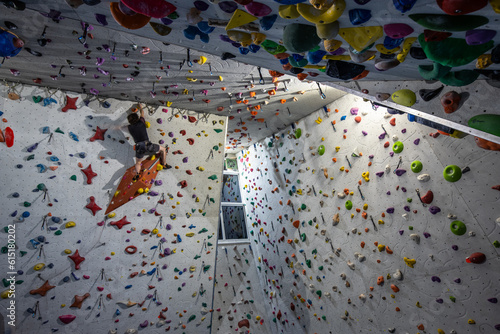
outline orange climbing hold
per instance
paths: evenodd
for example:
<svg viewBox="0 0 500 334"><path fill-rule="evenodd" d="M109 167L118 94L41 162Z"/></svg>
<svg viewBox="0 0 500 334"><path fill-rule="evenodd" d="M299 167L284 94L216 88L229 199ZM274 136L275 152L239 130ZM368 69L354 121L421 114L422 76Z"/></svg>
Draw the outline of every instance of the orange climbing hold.
<svg viewBox="0 0 500 334"><path fill-rule="evenodd" d="M298 228L300 223L300 222L301 221L297 220L293 222L293 226L296 228Z"/></svg>
<svg viewBox="0 0 500 334"><path fill-rule="evenodd" d="M391 289L396 293L400 291L400 290L396 285L392 284L391 285Z"/></svg>
<svg viewBox="0 0 500 334"><path fill-rule="evenodd" d="M386 252L389 254L393 254L393 250L391 249L387 246L384 248L386 248Z"/></svg>
<svg viewBox="0 0 500 334"><path fill-rule="evenodd" d="M365 247L365 243L363 240L360 245L362 249L363 248Z"/></svg>

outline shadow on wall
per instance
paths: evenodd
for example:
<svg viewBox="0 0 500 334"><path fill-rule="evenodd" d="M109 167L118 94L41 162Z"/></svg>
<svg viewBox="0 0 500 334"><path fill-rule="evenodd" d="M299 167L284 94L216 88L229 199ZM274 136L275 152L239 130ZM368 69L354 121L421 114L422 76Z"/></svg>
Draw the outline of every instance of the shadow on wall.
<svg viewBox="0 0 500 334"><path fill-rule="evenodd" d="M127 113L122 113L115 121L106 116L94 116L90 119L86 118L85 126L91 126L94 131L98 125L100 129L108 129L104 135L105 140L96 140L94 143L98 142L102 146L102 150L97 154L108 160L115 160L121 167L112 174L108 182L101 188L104 190L114 191L120 179L128 168L135 164L133 146L129 143L126 131L124 127L128 125L128 123L126 119ZM86 140L90 142L90 138Z"/></svg>

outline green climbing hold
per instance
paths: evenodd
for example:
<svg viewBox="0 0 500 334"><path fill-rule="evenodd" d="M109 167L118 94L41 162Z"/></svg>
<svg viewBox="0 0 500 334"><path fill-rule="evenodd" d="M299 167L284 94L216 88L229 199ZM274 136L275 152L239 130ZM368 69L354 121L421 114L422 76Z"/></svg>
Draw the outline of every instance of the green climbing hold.
<svg viewBox="0 0 500 334"><path fill-rule="evenodd" d="M204 233L209 231L205 228L204 228L197 233L199 234Z"/></svg>
<svg viewBox="0 0 500 334"><path fill-rule="evenodd" d="M439 31L464 31L471 30L486 24L489 22L488 18L482 16L470 15L462 15L452 16L444 14L430 14L426 13L424 14L413 14L409 15L410 19L416 22L422 26L429 29Z"/></svg>
<svg viewBox="0 0 500 334"><path fill-rule="evenodd" d="M57 133L65 134L65 132L63 132L59 127L54 131Z"/></svg>
<svg viewBox="0 0 500 334"><path fill-rule="evenodd" d="M305 210L306 209L306 205L304 204L302 204L300 208L302 209L300 210Z"/></svg>
<svg viewBox="0 0 500 334"><path fill-rule="evenodd" d="M325 321L326 321L326 316L323 315L321 318Z"/></svg>
<svg viewBox="0 0 500 334"><path fill-rule="evenodd" d="M303 233L302 232L301 237L302 242L305 242L306 240L306 235L307 234Z"/></svg>
<svg viewBox="0 0 500 334"><path fill-rule="evenodd" d="M249 314L245 315L247 316L247 319L251 319L251 315Z"/></svg>
<svg viewBox="0 0 500 334"><path fill-rule="evenodd" d="M31 203L26 201L23 203L24 207L30 207L31 205Z"/></svg>
<svg viewBox="0 0 500 334"><path fill-rule="evenodd" d="M0 251L3 255L4 254L8 253L8 248L9 247L5 246L1 248Z"/></svg>
<svg viewBox="0 0 500 334"><path fill-rule="evenodd" d="M393 145L393 151L396 153L400 153L402 152L404 148L404 144L400 141L396 141Z"/></svg>
<svg viewBox="0 0 500 334"><path fill-rule="evenodd" d="M413 226L409 226L409 228L408 226L409 230L413 230Z"/></svg>
<svg viewBox="0 0 500 334"><path fill-rule="evenodd" d="M41 191L45 190L46 188L45 184L41 183L37 185L37 189Z"/></svg>
<svg viewBox="0 0 500 334"><path fill-rule="evenodd" d="M4 287L8 287L10 284L9 280L8 282L6 278L4 278L3 277L2 282L4 286Z"/></svg>
<svg viewBox="0 0 500 334"><path fill-rule="evenodd" d="M426 43L424 34L420 34L418 40L426 55L429 59L439 63L442 65L451 67L462 66L470 63L489 50L494 47L494 42L492 41L479 45L468 45L465 39L455 38L450 37L444 40L437 42L430 41Z"/></svg>
<svg viewBox="0 0 500 334"><path fill-rule="evenodd" d="M318 148L318 153L321 157L325 152L325 147L324 145L320 145Z"/></svg>
<svg viewBox="0 0 500 334"><path fill-rule="evenodd" d="M222 132L224 130L220 129L214 129L215 132L218 133Z"/></svg>
<svg viewBox="0 0 500 334"><path fill-rule="evenodd" d="M261 43L261 47L263 47L265 51L266 51L272 55L276 55L277 54L286 52L286 48L283 46L273 41L269 40L265 40L265 41Z"/></svg>
<svg viewBox="0 0 500 334"><path fill-rule="evenodd" d="M178 18L179 18L179 14L175 11L174 12L168 15L167 17L172 20L174 20Z"/></svg>
<svg viewBox="0 0 500 334"><path fill-rule="evenodd" d="M301 137L302 132L301 128L297 128L295 131L295 138L297 139Z"/></svg>
<svg viewBox="0 0 500 334"><path fill-rule="evenodd" d="M351 210L353 206L352 202L349 200L347 202L346 200L345 206L347 210Z"/></svg>
<svg viewBox="0 0 500 334"><path fill-rule="evenodd" d="M443 171L443 178L449 182L454 182L459 181L462 175L462 173L461 168L455 165L449 165L445 167Z"/></svg>
<svg viewBox="0 0 500 334"><path fill-rule="evenodd" d="M182 288L180 287L178 287L178 291L182 291Z"/></svg>
<svg viewBox="0 0 500 334"><path fill-rule="evenodd" d="M174 269L174 272L179 272L180 271L176 266Z"/></svg>
<svg viewBox="0 0 500 334"><path fill-rule="evenodd" d="M448 66L444 66L436 62L432 65L419 65L418 69L421 76L426 80L438 80L448 74L452 68Z"/></svg>
<svg viewBox="0 0 500 334"><path fill-rule="evenodd" d="M307 259L309 260L306 260L306 264L308 268L311 268L311 260Z"/></svg>
<svg viewBox="0 0 500 334"><path fill-rule="evenodd" d="M319 297L320 299L322 296L322 291L321 290L317 290L316 293Z"/></svg>
<svg viewBox="0 0 500 334"><path fill-rule="evenodd" d="M214 236L212 235L208 235L207 238L210 239Z"/></svg>
<svg viewBox="0 0 500 334"><path fill-rule="evenodd" d="M53 234L57 235L61 235L62 233L62 231L61 230L58 230Z"/></svg>
<svg viewBox="0 0 500 334"><path fill-rule="evenodd" d="M70 178L70 180L76 181L77 179L76 175L72 175Z"/></svg>
<svg viewBox="0 0 500 334"><path fill-rule="evenodd" d="M456 235L460 235L458 236L465 234L467 230L466 226L463 222L459 221L452 221L450 225L450 230Z"/></svg>
<svg viewBox="0 0 500 334"><path fill-rule="evenodd" d="M412 198L407 198L407 202L410 203L412 202Z"/></svg>
<svg viewBox="0 0 500 334"><path fill-rule="evenodd" d="M195 260L201 257L200 255L196 255L194 258Z"/></svg>
<svg viewBox="0 0 500 334"><path fill-rule="evenodd" d="M27 157L27 161L33 160L35 157L35 156L36 155L32 154Z"/></svg>
<svg viewBox="0 0 500 334"><path fill-rule="evenodd" d="M215 174L214 174L210 176L209 175L208 179L215 180L217 179L217 175Z"/></svg>
<svg viewBox="0 0 500 334"><path fill-rule="evenodd" d="M459 71L450 72L444 76L439 79L443 84L451 86L459 87L468 85L472 83L479 77L480 73L473 70L463 70Z"/></svg>
<svg viewBox="0 0 500 334"><path fill-rule="evenodd" d="M308 223L311 227L313 223L313 222L311 219L309 222L308 220Z"/></svg>
<svg viewBox="0 0 500 334"><path fill-rule="evenodd" d="M209 246L213 246L214 245L210 242L207 242L208 247Z"/></svg>
<svg viewBox="0 0 500 334"><path fill-rule="evenodd" d="M451 296L449 297L451 301L455 303L456 299L454 296Z"/></svg>
<svg viewBox="0 0 500 334"><path fill-rule="evenodd" d="M495 248L500 248L500 242L497 240L496 240L492 243Z"/></svg>
<svg viewBox="0 0 500 334"><path fill-rule="evenodd" d="M188 323L194 320L195 320L196 316L197 315L191 315L188 320Z"/></svg>
<svg viewBox="0 0 500 334"><path fill-rule="evenodd" d="M414 173L418 173L422 170L423 166L421 162L417 160L416 160L411 163L411 169Z"/></svg>
<svg viewBox="0 0 500 334"><path fill-rule="evenodd" d="M23 280L18 280L14 283L17 285L19 285L23 283L25 281Z"/></svg>
<svg viewBox="0 0 500 334"><path fill-rule="evenodd" d="M203 267L203 272L206 272L210 269L211 265L207 265Z"/></svg>
<svg viewBox="0 0 500 334"><path fill-rule="evenodd" d="M323 266L319 266L318 269L318 270L322 270L325 268Z"/></svg>
<svg viewBox="0 0 500 334"><path fill-rule="evenodd" d="M317 249L315 249L317 248L313 249L311 253L314 255L315 254L317 254Z"/></svg>
<svg viewBox="0 0 500 334"><path fill-rule="evenodd" d="M20 256L22 257L26 255L27 253L27 251L20 251Z"/></svg>
<svg viewBox="0 0 500 334"><path fill-rule="evenodd" d="M317 34L315 25L309 25L296 23L284 25L283 34L283 45L290 51L294 53L300 53L308 51L314 48L321 42L321 38Z"/></svg>

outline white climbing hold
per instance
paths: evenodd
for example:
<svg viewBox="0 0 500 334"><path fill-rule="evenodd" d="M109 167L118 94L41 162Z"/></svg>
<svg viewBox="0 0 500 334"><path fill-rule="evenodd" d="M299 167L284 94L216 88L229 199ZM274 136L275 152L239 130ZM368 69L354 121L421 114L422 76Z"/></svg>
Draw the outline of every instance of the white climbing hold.
<svg viewBox="0 0 500 334"><path fill-rule="evenodd" d="M422 174L418 176L417 179L422 182L426 182L430 180L430 175L428 174Z"/></svg>
<svg viewBox="0 0 500 334"><path fill-rule="evenodd" d="M360 300L365 301L366 299L366 295L362 294L360 294L359 297Z"/></svg>
<svg viewBox="0 0 500 334"><path fill-rule="evenodd" d="M346 278L346 274L345 273L341 273L340 276L342 280L345 280Z"/></svg>
<svg viewBox="0 0 500 334"><path fill-rule="evenodd" d="M391 166L390 165L386 165L385 170L386 174L389 174L391 170Z"/></svg>
<svg viewBox="0 0 500 334"><path fill-rule="evenodd" d="M353 228L351 231L351 233L356 234L357 232L357 228Z"/></svg>
<svg viewBox="0 0 500 334"><path fill-rule="evenodd" d="M403 279L403 275L401 271L399 270L401 269L397 269L395 273L393 275L394 278L398 280L402 280Z"/></svg>
<svg viewBox="0 0 500 334"><path fill-rule="evenodd" d="M499 217L495 220L497 224L500 224L500 217Z"/></svg>
<svg viewBox="0 0 500 334"><path fill-rule="evenodd" d="M332 286L332 290L335 292L337 292L337 286Z"/></svg>
<svg viewBox="0 0 500 334"><path fill-rule="evenodd" d="M353 263L349 260L347 261L347 265L348 265L350 269L355 270L355 264Z"/></svg>
<svg viewBox="0 0 500 334"><path fill-rule="evenodd" d="M473 237L477 235L476 234L474 231L470 231L469 234L469 236Z"/></svg>
<svg viewBox="0 0 500 334"><path fill-rule="evenodd" d="M344 192L340 192L337 194L338 198L342 199L346 197L344 196L346 196Z"/></svg>
<svg viewBox="0 0 500 334"><path fill-rule="evenodd" d="M402 217L406 220L408 220L409 216L407 213L403 214Z"/></svg>
<svg viewBox="0 0 500 334"><path fill-rule="evenodd" d="M447 218L453 220L457 219L457 216L453 214L449 213L447 216Z"/></svg>
<svg viewBox="0 0 500 334"><path fill-rule="evenodd" d="M117 334L117 330L110 329L109 332L109 334Z"/></svg>
<svg viewBox="0 0 500 334"><path fill-rule="evenodd" d="M358 260L360 262L364 261L366 259L365 256L358 252L355 252L354 255Z"/></svg>
<svg viewBox="0 0 500 334"><path fill-rule="evenodd" d="M412 234L410 235L410 239L411 239L417 243L418 245L420 242L420 236L417 234Z"/></svg>
<svg viewBox="0 0 500 334"><path fill-rule="evenodd" d="M138 333L137 329L133 328L129 329L128 328L125 332L125 334L136 334Z"/></svg>
<svg viewBox="0 0 500 334"><path fill-rule="evenodd" d="M325 292L324 295L329 298L330 296L331 298L331 294L329 292Z"/></svg>
<svg viewBox="0 0 500 334"><path fill-rule="evenodd" d="M392 138L392 140L395 142L399 140L397 139L399 139L397 135L393 135Z"/></svg>

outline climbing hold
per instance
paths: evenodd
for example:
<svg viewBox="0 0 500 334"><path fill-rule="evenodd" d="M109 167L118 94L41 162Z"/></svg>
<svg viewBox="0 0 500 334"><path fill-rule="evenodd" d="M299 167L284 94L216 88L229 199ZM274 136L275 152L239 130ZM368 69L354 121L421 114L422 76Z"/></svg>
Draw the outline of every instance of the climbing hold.
<svg viewBox="0 0 500 334"><path fill-rule="evenodd" d="M419 90L419 94L422 99L426 102L428 102L432 100L434 98L439 95L444 88L444 87L442 84L439 88L433 89L423 89Z"/></svg>
<svg viewBox="0 0 500 334"><path fill-rule="evenodd" d="M390 96L395 103L409 107L411 107L416 101L416 96L414 92L408 89L402 89L395 92Z"/></svg>
<svg viewBox="0 0 500 334"><path fill-rule="evenodd" d="M487 5L488 1L486 0L473 1L473 2L465 0L437 0L437 3L442 10L446 13L450 15L463 15L480 10Z"/></svg>
<svg viewBox="0 0 500 334"><path fill-rule="evenodd" d="M299 53L308 51L312 49L318 45L321 40L319 36L316 33L316 27L314 26L294 23L292 24L286 25L283 31L283 44L286 49L292 52Z"/></svg>
<svg viewBox="0 0 500 334"><path fill-rule="evenodd" d="M449 165L445 167L443 171L443 178L449 182L454 182L459 181L462 175L462 173L461 168L455 165Z"/></svg>
<svg viewBox="0 0 500 334"><path fill-rule="evenodd" d="M315 24L326 24L331 23L339 19L343 13L345 9L346 5L345 0L336 0L331 6L322 10L318 10L315 6L299 3L297 5L297 10L302 17L306 20Z"/></svg>
<svg viewBox="0 0 500 334"><path fill-rule="evenodd" d="M403 23L395 23L393 24L385 24L383 28L386 35L391 38L396 40L397 39L401 39L406 37L414 32L414 29L408 25Z"/></svg>
<svg viewBox="0 0 500 334"><path fill-rule="evenodd" d="M349 199L347 202L346 200L345 206L347 210L351 210L353 206L353 204Z"/></svg>
<svg viewBox="0 0 500 334"><path fill-rule="evenodd" d="M481 264L485 262L486 261L486 257L485 254L479 252L475 252L465 259L467 263Z"/></svg>
<svg viewBox="0 0 500 334"><path fill-rule="evenodd" d="M400 11L402 13L404 13L412 9L417 0L393 0L393 3L396 9Z"/></svg>
<svg viewBox="0 0 500 334"><path fill-rule="evenodd" d="M93 172L91 164L89 164L89 166L87 168L83 169L80 170L86 175L87 179L87 184L92 184L92 179L98 175L94 172Z"/></svg>
<svg viewBox="0 0 500 334"><path fill-rule="evenodd" d="M423 166L421 162L417 160L416 160L412 162L410 166L411 166L411 170L415 173L419 173L422 170Z"/></svg>
<svg viewBox="0 0 500 334"><path fill-rule="evenodd" d="M443 14L431 14L427 13L425 14L413 14L409 15L410 19L411 19L424 27L432 30L441 31L466 31L474 29L483 25L487 25L489 21L487 17L471 15L461 16L451 16Z"/></svg>
<svg viewBox="0 0 500 334"><path fill-rule="evenodd" d="M415 263L416 265L416 260L414 259L410 259L406 257L403 258L403 259L406 264L411 268L414 268Z"/></svg>
<svg viewBox="0 0 500 334"><path fill-rule="evenodd" d="M400 141L396 141L393 145L393 151L396 153L400 153L402 152L404 148L404 144Z"/></svg>
<svg viewBox="0 0 500 334"><path fill-rule="evenodd" d="M58 317L60 321L64 323L64 324L68 324L72 322L72 321L76 319L76 316L74 315L62 315Z"/></svg>
<svg viewBox="0 0 500 334"><path fill-rule="evenodd" d="M85 259L85 258L79 255L79 251L77 250L71 255L67 257L69 258L74 262L75 266L75 270L79 270L80 269L80 265Z"/></svg>
<svg viewBox="0 0 500 334"><path fill-rule="evenodd" d="M466 226L463 222L459 221L453 221L450 225L450 230L456 235L461 235L465 234L467 230Z"/></svg>
<svg viewBox="0 0 500 334"><path fill-rule="evenodd" d="M89 199L89 203L84 207L90 210L92 212L93 216L100 210L102 210L102 208L97 205L95 201L95 197L94 196L90 196Z"/></svg>
<svg viewBox="0 0 500 334"><path fill-rule="evenodd" d="M367 48L377 40L383 36L384 32L382 26L371 26L367 27L340 28L339 34L349 45L353 47L356 51L361 52Z"/></svg>
<svg viewBox="0 0 500 334"><path fill-rule="evenodd" d="M455 91L450 91L442 96L441 99L441 105L443 106L444 110L445 113L449 114L454 112L458 109L461 98L459 94Z"/></svg>

